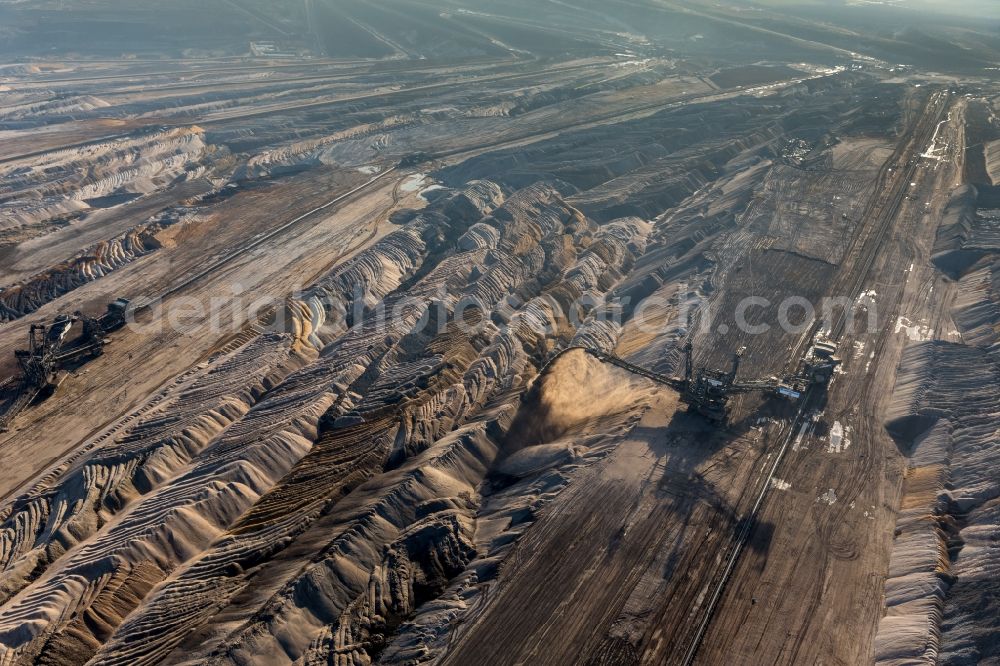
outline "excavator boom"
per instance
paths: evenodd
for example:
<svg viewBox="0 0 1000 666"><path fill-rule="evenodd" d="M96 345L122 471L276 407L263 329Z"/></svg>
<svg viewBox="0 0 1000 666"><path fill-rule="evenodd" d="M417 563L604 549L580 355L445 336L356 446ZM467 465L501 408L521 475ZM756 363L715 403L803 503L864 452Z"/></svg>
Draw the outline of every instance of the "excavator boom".
<svg viewBox="0 0 1000 666"><path fill-rule="evenodd" d="M692 345L689 341L683 348L684 358L684 376L680 378L666 376L638 366L609 353L588 349L584 350L598 359L679 391L683 400L688 403L691 410L704 416L714 422L724 422L728 414L728 398L733 395L756 393L764 393L794 401L800 400L810 388L827 385L840 361L835 355L836 346L824 339L818 339L800 363L801 368L796 374L782 379L771 377L764 379L737 381L742 359L746 353L746 346L741 346L733 354L730 371L703 369L694 371Z"/></svg>
<svg viewBox="0 0 1000 666"><path fill-rule="evenodd" d="M18 415L43 394L52 392L56 387L62 372L88 359L100 355L107 341L106 334L125 325L129 300L119 299L108 305L106 312L96 319L78 312L71 316L62 314L55 317L50 324L32 324L29 330L28 349L14 351L21 377L0 383L0 432L6 431ZM76 339L68 340L70 331L77 322L82 322L82 330Z"/></svg>

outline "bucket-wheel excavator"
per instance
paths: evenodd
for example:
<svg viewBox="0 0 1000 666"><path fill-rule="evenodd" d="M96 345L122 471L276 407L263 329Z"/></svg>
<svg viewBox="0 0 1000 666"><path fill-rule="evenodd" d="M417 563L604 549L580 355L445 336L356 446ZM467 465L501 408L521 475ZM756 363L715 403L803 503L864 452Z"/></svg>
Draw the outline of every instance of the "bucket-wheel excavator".
<svg viewBox="0 0 1000 666"><path fill-rule="evenodd" d="M68 370L102 354L104 346L109 342L107 334L124 326L130 301L123 299L118 299L107 306L107 311L99 317L90 317L78 311L72 315L58 314L49 324L32 324L29 330L28 349L14 351L20 376L6 381L0 387L0 432L6 431L18 414L37 400L46 398L56 390ZM72 339L70 333L79 324L80 332Z"/></svg>
<svg viewBox="0 0 1000 666"><path fill-rule="evenodd" d="M714 423L724 423L728 417L728 402L731 396L756 392L767 393L793 401L801 400L807 391L815 387L824 387L829 383L841 361L836 355L836 345L821 335L817 335L806 354L800 361L795 373L782 379L771 377L763 379L736 381L741 362L747 347L741 347L733 354L731 366L728 370L704 368L694 370L692 345L689 341L684 348L684 377L670 377L642 368L611 354L588 349L587 352L601 360L675 389L681 394L681 399L689 405L689 411L699 414Z"/></svg>

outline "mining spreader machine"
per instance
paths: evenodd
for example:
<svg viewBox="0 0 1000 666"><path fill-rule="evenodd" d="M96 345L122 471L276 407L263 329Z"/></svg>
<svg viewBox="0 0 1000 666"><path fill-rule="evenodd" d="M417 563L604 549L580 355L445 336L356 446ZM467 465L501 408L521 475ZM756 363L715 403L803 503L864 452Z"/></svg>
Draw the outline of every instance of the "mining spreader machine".
<svg viewBox="0 0 1000 666"><path fill-rule="evenodd" d="M32 324L29 330L28 349L14 351L20 375L0 384L0 432L7 431L16 417L27 407L50 396L64 379L68 371L102 354L105 345L110 341L106 334L125 326L129 303L127 299L118 299L108 305L105 314L95 318L76 311L73 315L59 314L49 324ZM71 338L71 332L79 323L79 335Z"/></svg>
<svg viewBox="0 0 1000 666"><path fill-rule="evenodd" d="M684 346L684 377L665 376L633 364L609 353L591 350L586 350L598 359L670 387L678 391L690 412L699 414L713 423L725 423L728 418L728 403L731 396L758 392L772 395L794 402L801 401L808 391L818 388L823 389L828 385L842 360L836 356L837 346L821 334L817 334L808 350L799 362L795 372L783 378L771 377L763 379L736 381L741 361L746 352L746 347L740 347L733 355L729 370L703 368L694 370L692 347L690 342Z"/></svg>

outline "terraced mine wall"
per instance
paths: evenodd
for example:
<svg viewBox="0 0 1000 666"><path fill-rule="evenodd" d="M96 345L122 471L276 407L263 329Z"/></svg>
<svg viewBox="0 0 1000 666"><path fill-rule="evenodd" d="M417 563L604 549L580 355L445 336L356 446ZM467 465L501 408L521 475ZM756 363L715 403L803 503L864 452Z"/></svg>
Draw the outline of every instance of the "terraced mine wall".
<svg viewBox="0 0 1000 666"><path fill-rule="evenodd" d="M132 138L111 140L84 147L48 153L44 158L31 160L28 166L18 162L0 165L0 212L4 213L0 229L8 233L20 227L31 228L55 218L81 213L91 208L86 202L115 194L148 194L181 180L195 179L209 172L209 162L224 157L224 150L206 144L202 128L192 127L149 133Z"/></svg>
<svg viewBox="0 0 1000 666"><path fill-rule="evenodd" d="M40 659L43 663L154 663L178 651L197 663L241 661L244 654L268 655L278 661L349 655L363 661L378 656L402 621L462 576L489 576L476 541L474 516L481 506L480 488L493 465L513 444L507 438L533 367L578 332L562 307L588 292L599 300L643 251L648 224L625 219L599 228L547 186L532 186L507 196L492 183L480 182L445 198L289 302L284 330L265 334L172 385L150 405L89 444L87 455L68 461L4 509L1 535L5 608L0 614L0 635L8 660ZM218 612L221 603L246 614L242 628L235 630ZM458 327L469 320L481 327L472 337Z"/></svg>
<svg viewBox="0 0 1000 666"><path fill-rule="evenodd" d="M135 227L116 237L88 249L80 256L20 283L0 291L0 321L10 321L32 313L45 304L87 283L98 279L159 248L158 233L174 223L176 218L162 221L155 221Z"/></svg>
<svg viewBox="0 0 1000 666"><path fill-rule="evenodd" d="M984 185L963 185L953 192L940 227L932 259L937 267L948 276L957 279L985 257L1000 251L1000 198L994 192L994 188Z"/></svg>
<svg viewBox="0 0 1000 666"><path fill-rule="evenodd" d="M579 209L599 222L632 215L648 220L676 205L709 182L758 159L780 158L777 137L804 136L812 146L833 130L865 133L890 132L899 112L890 90L876 101L861 98L860 91L849 93L850 87L863 81L847 74L811 82L807 87L816 96L799 98L802 107L775 113L774 102L746 97L733 99L724 104L694 103L621 124L613 135L600 128L564 132L559 138L542 141L524 148L500 150L474 158L435 174L453 187L472 179L489 178L506 187L518 188L542 179L552 183ZM822 93L836 91L831 100ZM822 97L826 104L815 104Z"/></svg>
<svg viewBox="0 0 1000 666"><path fill-rule="evenodd" d="M1000 536L1000 480L996 472L1000 446L996 425L1000 414L1000 267L991 212L977 209L977 191L969 185L954 192L939 233L934 263L958 281L957 295L951 315L963 342L928 341L912 345L903 354L887 426L909 457L889 576L886 583L886 611L876 641L877 664L898 664L925 661L940 663L988 663L1000 659L1000 619L985 610L1000 593L1000 555L994 545Z"/></svg>

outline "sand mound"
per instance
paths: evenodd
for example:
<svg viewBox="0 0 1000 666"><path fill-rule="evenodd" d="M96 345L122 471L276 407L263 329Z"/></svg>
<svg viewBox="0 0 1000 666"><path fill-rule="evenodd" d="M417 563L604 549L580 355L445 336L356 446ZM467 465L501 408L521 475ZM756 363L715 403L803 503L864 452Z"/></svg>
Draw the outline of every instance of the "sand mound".
<svg viewBox="0 0 1000 666"><path fill-rule="evenodd" d="M582 349L572 349L557 358L537 380L524 401L527 408L521 411L509 437L511 451L542 443L550 443L563 438L570 432L583 432L607 416L631 411L642 404L649 391L649 383L621 369L602 363Z"/></svg>

